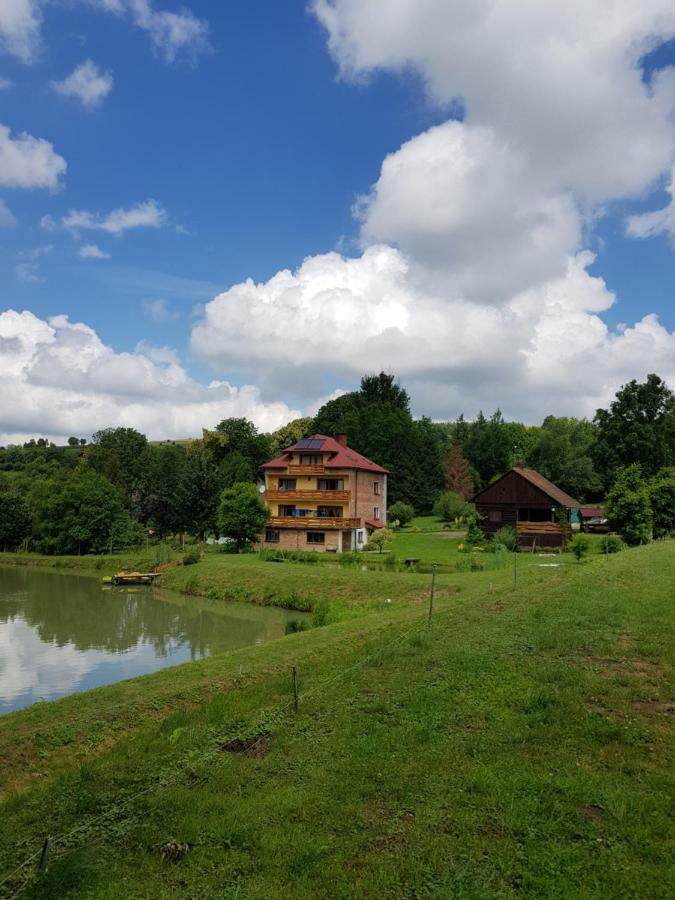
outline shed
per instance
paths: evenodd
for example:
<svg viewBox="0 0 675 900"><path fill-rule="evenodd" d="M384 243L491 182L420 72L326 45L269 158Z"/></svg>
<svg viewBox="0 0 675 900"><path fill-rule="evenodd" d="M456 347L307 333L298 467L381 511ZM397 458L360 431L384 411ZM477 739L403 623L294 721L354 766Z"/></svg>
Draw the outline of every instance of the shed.
<svg viewBox="0 0 675 900"><path fill-rule="evenodd" d="M485 536L490 537L501 527L509 525L517 531L520 547L561 547L563 537L558 521L558 511L562 509L568 510L579 509L581 504L533 469L516 466L476 494L473 501L481 517L480 526ZM571 539L571 527L568 534Z"/></svg>

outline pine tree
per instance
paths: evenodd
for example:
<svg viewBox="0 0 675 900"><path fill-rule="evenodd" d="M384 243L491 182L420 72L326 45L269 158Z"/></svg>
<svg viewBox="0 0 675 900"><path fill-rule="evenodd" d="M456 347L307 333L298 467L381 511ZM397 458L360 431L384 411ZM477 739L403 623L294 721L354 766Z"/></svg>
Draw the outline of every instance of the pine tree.
<svg viewBox="0 0 675 900"><path fill-rule="evenodd" d="M458 441L454 441L451 448L446 462L444 466L444 479L447 490L455 492L459 494L467 501L474 493L474 483L469 464L464 456L461 445Z"/></svg>

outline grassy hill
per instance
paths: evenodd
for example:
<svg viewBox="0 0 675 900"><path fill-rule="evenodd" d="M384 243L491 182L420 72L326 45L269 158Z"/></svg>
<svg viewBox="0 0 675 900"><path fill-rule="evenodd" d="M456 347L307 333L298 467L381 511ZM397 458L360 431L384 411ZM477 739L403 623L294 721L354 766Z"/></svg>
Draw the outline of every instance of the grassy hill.
<svg viewBox="0 0 675 900"><path fill-rule="evenodd" d="M512 591L510 570L447 575L429 628L424 591L401 588L395 604L366 603L365 614L321 628L23 711L0 719L3 803L0 818L0 881L38 849L47 832L55 838L48 872L34 880L35 857L0 888L8 897L21 887L23 897L167 898L172 897L665 897L673 894L673 764L675 543L662 543L553 570L523 556L518 589ZM405 586L420 575L351 571L366 598L379 594L378 578L389 575ZM325 566L259 564L290 579L333 577ZM296 716L291 703L290 666L299 672L300 706ZM344 581L331 584L336 604Z"/></svg>

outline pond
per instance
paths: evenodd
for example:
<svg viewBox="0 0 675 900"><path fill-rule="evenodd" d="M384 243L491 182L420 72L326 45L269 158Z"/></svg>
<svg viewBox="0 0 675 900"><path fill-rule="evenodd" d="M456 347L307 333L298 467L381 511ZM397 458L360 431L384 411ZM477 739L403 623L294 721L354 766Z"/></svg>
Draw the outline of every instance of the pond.
<svg viewBox="0 0 675 900"><path fill-rule="evenodd" d="M20 709L40 700L50 700L236 648L260 643L284 636L287 622L303 618L302 613L244 603L215 603L150 587L103 589L98 579L80 575L66 575L19 566L0 568L0 715Z"/></svg>

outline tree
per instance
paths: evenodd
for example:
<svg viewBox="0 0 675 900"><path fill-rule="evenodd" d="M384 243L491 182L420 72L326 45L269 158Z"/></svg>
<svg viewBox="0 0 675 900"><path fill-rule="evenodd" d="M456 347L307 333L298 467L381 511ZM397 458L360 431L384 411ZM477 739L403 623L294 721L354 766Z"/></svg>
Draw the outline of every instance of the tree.
<svg viewBox="0 0 675 900"><path fill-rule="evenodd" d="M255 477L261 465L271 457L271 440L269 435L259 433L255 425L246 418L228 418L220 422L215 429L215 440L212 445L218 459L221 460L231 453L238 452L249 464L251 471L251 479ZM205 443L213 433L204 429L204 437Z"/></svg>
<svg viewBox="0 0 675 900"><path fill-rule="evenodd" d="M461 494L451 491L447 491L442 493L434 505L433 512L436 517L447 523L454 522L467 512L468 504Z"/></svg>
<svg viewBox="0 0 675 900"><path fill-rule="evenodd" d="M654 536L659 538L675 534L675 467L669 467L661 470L656 477L650 480L648 488L653 517Z"/></svg>
<svg viewBox="0 0 675 900"><path fill-rule="evenodd" d="M644 384L633 380L619 390L608 410L598 409L594 420L597 427L597 439L594 449L596 467L607 487L613 484L620 469L635 464L640 465L644 477L652 477L662 468L675 465L675 395L656 374L649 374Z"/></svg>
<svg viewBox="0 0 675 900"><path fill-rule="evenodd" d="M272 433L270 439L270 453L272 457L278 456L284 449L302 439L311 436L314 432L314 420L310 417L304 417L293 420Z"/></svg>
<svg viewBox="0 0 675 900"><path fill-rule="evenodd" d="M238 451L234 451L224 458L220 466L220 478L223 488L228 488L237 483L249 482L253 482L254 476L250 462Z"/></svg>
<svg viewBox="0 0 675 900"><path fill-rule="evenodd" d="M15 549L30 535L32 521L29 508L22 496L12 489L0 492L0 548L5 551Z"/></svg>
<svg viewBox="0 0 675 900"><path fill-rule="evenodd" d="M467 501L475 493L473 477L468 463L464 455L461 445L458 440L453 440L449 453L444 466L444 480L446 489L460 495Z"/></svg>
<svg viewBox="0 0 675 900"><path fill-rule="evenodd" d="M613 486L606 499L606 513L612 528L620 533L626 543L633 546L648 543L651 538L653 515L651 506L649 486L643 478L640 464L633 464L620 471Z"/></svg>
<svg viewBox="0 0 675 900"><path fill-rule="evenodd" d="M388 510L387 518L391 523L398 522L399 527L403 527L411 522L414 517L415 512L413 507L409 504L399 501L391 505Z"/></svg>
<svg viewBox="0 0 675 900"><path fill-rule="evenodd" d="M578 499L600 494L602 488L602 481L595 469L593 459L594 446L596 439L596 427L588 421L583 419L547 416L538 432L538 439L527 455L527 463L572 496Z"/></svg>
<svg viewBox="0 0 675 900"><path fill-rule="evenodd" d="M36 513L39 545L43 552L70 553L102 552L109 549L112 538L113 548L128 545L140 540L140 531L125 510L119 489L102 476L91 470L73 476L57 491L46 495L42 507Z"/></svg>
<svg viewBox="0 0 675 900"><path fill-rule="evenodd" d="M156 446L147 446L144 452L145 459L142 468L142 480L139 486L141 518L146 524L150 525L161 535L183 533L190 527L190 486L187 468L187 452L183 446L171 443L167 443Z"/></svg>
<svg viewBox="0 0 675 900"><path fill-rule="evenodd" d="M220 534L233 540L237 549L241 551L253 543L264 527L269 517L268 509L263 502L255 485L250 483L239 483L222 491L217 516L217 523Z"/></svg>
<svg viewBox="0 0 675 900"><path fill-rule="evenodd" d="M126 510L136 513L139 500L139 489L143 474L143 470L148 458L144 452L148 444L146 436L131 428L118 427L101 430L93 434L92 445L86 454L86 465L120 489Z"/></svg>
<svg viewBox="0 0 675 900"><path fill-rule="evenodd" d="M80 442L81 441L77 438L73 436L69 437L67 442L70 447L75 447L79 446Z"/></svg>
<svg viewBox="0 0 675 900"><path fill-rule="evenodd" d="M367 546L368 549L378 549L378 553L382 553L385 546L393 540L393 533L387 528L380 528L372 533L369 538Z"/></svg>
<svg viewBox="0 0 675 900"><path fill-rule="evenodd" d="M476 420L468 424L467 435L463 445L463 451L467 459L477 472L479 488L487 485L496 477L507 471L513 463L513 436L512 431L504 420L499 408L488 420L481 411Z"/></svg>

